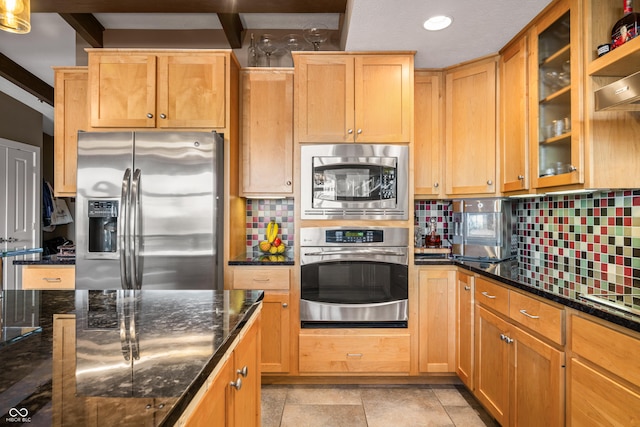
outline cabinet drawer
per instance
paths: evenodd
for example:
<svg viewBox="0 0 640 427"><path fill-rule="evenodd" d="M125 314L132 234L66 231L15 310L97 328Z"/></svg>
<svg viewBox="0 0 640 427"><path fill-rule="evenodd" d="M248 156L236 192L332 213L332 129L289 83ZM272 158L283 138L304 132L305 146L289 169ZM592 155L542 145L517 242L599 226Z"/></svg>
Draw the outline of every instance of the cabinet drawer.
<svg viewBox="0 0 640 427"><path fill-rule="evenodd" d="M637 386L640 386L640 365L637 360L640 353L640 340L631 336L583 318L574 315L572 318L570 336L570 344L572 352L594 363Z"/></svg>
<svg viewBox="0 0 640 427"><path fill-rule="evenodd" d="M75 289L75 266L45 266L27 265L22 267L22 289L29 290L46 289Z"/></svg>
<svg viewBox="0 0 640 427"><path fill-rule="evenodd" d="M299 342L299 368L301 373L408 373L410 368L409 364L410 350L410 338L408 334L402 335L300 335Z"/></svg>
<svg viewBox="0 0 640 427"><path fill-rule="evenodd" d="M262 290L289 290L290 286L290 268L285 268L269 269L248 267L244 269L235 269L233 273L233 278L232 289L246 289L251 290L255 289Z"/></svg>
<svg viewBox="0 0 640 427"><path fill-rule="evenodd" d="M475 295L476 301L483 305L491 308L505 315L509 316L509 292L507 288L501 286L487 281L479 277L476 281L476 286Z"/></svg>
<svg viewBox="0 0 640 427"><path fill-rule="evenodd" d="M510 291L509 313L510 318L514 320L560 345L564 344L563 330L564 310L553 306L537 299L526 296L517 292Z"/></svg>

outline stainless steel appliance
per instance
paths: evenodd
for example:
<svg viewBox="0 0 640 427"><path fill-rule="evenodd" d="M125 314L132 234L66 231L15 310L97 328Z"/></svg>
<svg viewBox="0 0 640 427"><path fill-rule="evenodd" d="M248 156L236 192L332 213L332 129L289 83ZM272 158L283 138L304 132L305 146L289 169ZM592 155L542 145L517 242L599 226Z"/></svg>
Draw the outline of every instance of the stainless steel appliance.
<svg viewBox="0 0 640 427"><path fill-rule="evenodd" d="M409 228L377 227L313 227L300 229L301 273L301 290L300 315L302 327L407 327L408 315L408 252Z"/></svg>
<svg viewBox="0 0 640 427"><path fill-rule="evenodd" d="M216 133L204 132L108 132L100 133L80 132L78 136L78 159L76 213L76 288L97 290L116 289L222 289L222 266L223 138Z"/></svg>
<svg viewBox="0 0 640 427"><path fill-rule="evenodd" d="M516 223L511 201L504 199L470 199L468 200L457 200L453 202L453 224L452 253L454 257L465 259L496 261L517 257L517 236L514 228Z"/></svg>
<svg viewBox="0 0 640 427"><path fill-rule="evenodd" d="M301 219L377 219L404 220L408 219L408 169L408 146L376 144L325 144L321 145L302 145L301 150Z"/></svg>

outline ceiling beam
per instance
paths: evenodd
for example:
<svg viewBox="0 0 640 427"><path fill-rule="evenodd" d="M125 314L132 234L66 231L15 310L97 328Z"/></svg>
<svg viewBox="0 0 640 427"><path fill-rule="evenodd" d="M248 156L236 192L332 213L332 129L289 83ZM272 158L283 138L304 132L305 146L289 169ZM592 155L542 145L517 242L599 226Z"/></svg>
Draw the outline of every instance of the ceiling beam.
<svg viewBox="0 0 640 427"><path fill-rule="evenodd" d="M244 30L239 14L233 13L219 13L217 14L227 39L231 48L237 49L242 47L242 33Z"/></svg>
<svg viewBox="0 0 640 427"><path fill-rule="evenodd" d="M38 98L42 102L54 106L54 91L53 87L37 77L0 52L0 77L2 77L24 90Z"/></svg>
<svg viewBox="0 0 640 427"><path fill-rule="evenodd" d="M347 0L279 0L275 1L255 0L182 0L178 1L172 0L81 0L31 0L31 13L345 13Z"/></svg>
<svg viewBox="0 0 640 427"><path fill-rule="evenodd" d="M105 29L95 17L94 15L87 13L60 13L59 15L75 30L77 34L93 48L103 48L103 33Z"/></svg>

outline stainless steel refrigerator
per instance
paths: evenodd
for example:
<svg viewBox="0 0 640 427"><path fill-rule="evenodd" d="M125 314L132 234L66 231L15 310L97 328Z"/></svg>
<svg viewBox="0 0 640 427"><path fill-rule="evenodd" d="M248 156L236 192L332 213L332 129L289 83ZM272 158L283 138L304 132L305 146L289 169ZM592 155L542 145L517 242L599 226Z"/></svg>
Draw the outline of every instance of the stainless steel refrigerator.
<svg viewBox="0 0 640 427"><path fill-rule="evenodd" d="M173 289L223 289L222 275L223 203L223 137L215 132L79 132L78 137L78 157L76 215L76 289L104 290L125 289L162 290Z"/></svg>

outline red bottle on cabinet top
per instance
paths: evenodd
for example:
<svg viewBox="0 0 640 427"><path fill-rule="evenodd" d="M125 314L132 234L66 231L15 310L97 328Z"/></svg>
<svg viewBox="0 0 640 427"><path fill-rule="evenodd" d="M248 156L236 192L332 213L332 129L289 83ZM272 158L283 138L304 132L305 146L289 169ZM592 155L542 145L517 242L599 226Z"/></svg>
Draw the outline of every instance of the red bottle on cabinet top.
<svg viewBox="0 0 640 427"><path fill-rule="evenodd" d="M623 0L624 4L624 16L616 22L612 29L612 44L611 48L614 49L637 36L640 29L640 14L632 11L632 0Z"/></svg>

